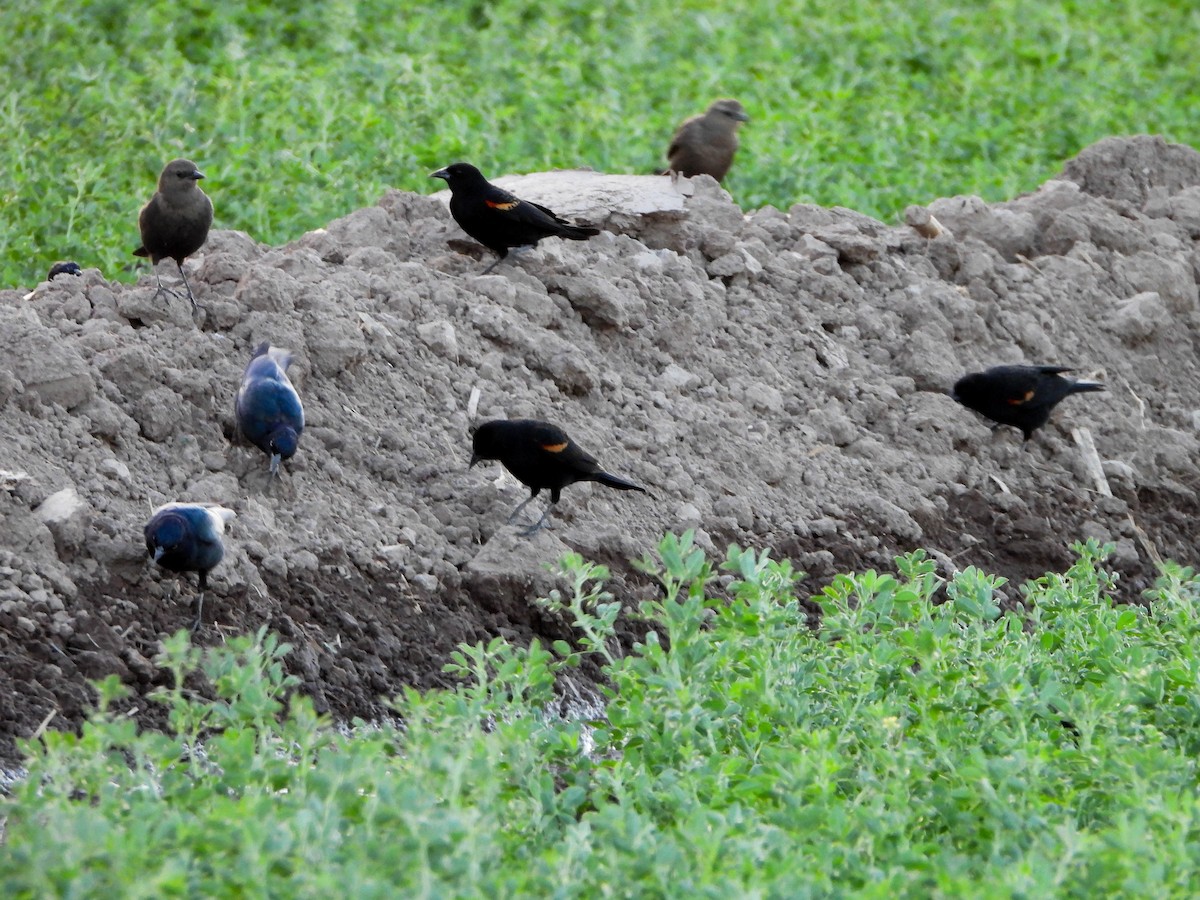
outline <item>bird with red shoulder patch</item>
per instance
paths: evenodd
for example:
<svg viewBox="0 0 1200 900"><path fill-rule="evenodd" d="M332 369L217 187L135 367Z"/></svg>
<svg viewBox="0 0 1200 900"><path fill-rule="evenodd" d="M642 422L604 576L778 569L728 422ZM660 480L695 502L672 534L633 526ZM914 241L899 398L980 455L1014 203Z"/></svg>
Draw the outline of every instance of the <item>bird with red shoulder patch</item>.
<svg viewBox="0 0 1200 900"><path fill-rule="evenodd" d="M475 166L460 161L432 173L430 177L445 179L451 192L450 209L452 217L467 234L497 254L499 258L480 274L486 274L507 257L509 249L535 245L546 237L558 237L573 240L585 240L600 233L598 228L569 222L543 206L520 198L488 181Z"/></svg>
<svg viewBox="0 0 1200 900"><path fill-rule="evenodd" d="M542 516L521 533L529 535L544 527L565 486L582 481L593 481L619 490L646 492L646 488L602 470L595 458L580 447L559 427L548 422L529 419L487 421L480 425L472 437L473 453L469 468L484 460L497 460L517 479L531 489L531 495L515 509L507 521L511 523L544 488L550 491L551 501Z"/></svg>

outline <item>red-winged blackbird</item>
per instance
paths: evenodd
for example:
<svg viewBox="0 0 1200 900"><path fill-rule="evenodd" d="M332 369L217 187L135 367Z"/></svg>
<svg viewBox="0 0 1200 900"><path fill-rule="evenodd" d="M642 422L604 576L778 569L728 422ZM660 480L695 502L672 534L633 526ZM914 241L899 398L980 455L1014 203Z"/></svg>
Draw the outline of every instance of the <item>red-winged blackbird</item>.
<svg viewBox="0 0 1200 900"><path fill-rule="evenodd" d="M301 400L285 372L292 359L292 352L281 348L272 348L268 342L262 342L255 350L246 368L235 402L235 413L239 434L270 457L269 471L272 476L276 475L281 461L289 459L295 454L304 426L304 418Z"/></svg>
<svg viewBox="0 0 1200 900"><path fill-rule="evenodd" d="M689 118L679 126L666 154L670 164L668 170L673 176L681 175L691 177L702 174L710 175L719 182L723 180L729 169L738 146L737 128L749 119L741 104L735 99L720 99L711 104L705 113Z"/></svg>
<svg viewBox="0 0 1200 900"><path fill-rule="evenodd" d="M546 207L526 201L488 182L474 165L459 162L432 173L431 177L445 179L451 192L450 210L453 217L466 233L497 254L499 258L480 274L487 274L506 257L510 248L536 245L544 237L559 237L574 240L585 240L599 233L597 228L569 223Z"/></svg>
<svg viewBox="0 0 1200 900"><path fill-rule="evenodd" d="M199 589L195 627L199 627L208 572L220 562L224 555L223 535L225 524L236 516L232 510L216 505L174 502L157 508L143 530L148 553L155 562L172 572L197 571Z"/></svg>
<svg viewBox="0 0 1200 900"><path fill-rule="evenodd" d="M511 523L542 489L550 489L551 502L540 519L521 533L531 535L544 525L565 486L581 481L593 481L621 490L634 490L646 493L645 488L601 470L596 460L569 438L563 430L547 422L526 419L522 420L494 420L481 424L473 436L473 453L469 468L484 460L498 460L516 478L531 489L531 494L507 519Z"/></svg>
<svg viewBox="0 0 1200 900"><path fill-rule="evenodd" d="M1100 382L1074 381L1061 377L1061 373L1073 371L1068 367L1012 365L992 367L984 372L968 374L957 381L951 396L961 404L1000 424L1014 426L1023 432L1025 440L1029 440L1034 430L1046 423L1054 407L1067 396L1076 393L1102 391L1106 389Z"/></svg>
<svg viewBox="0 0 1200 900"><path fill-rule="evenodd" d="M156 193L140 212L139 221L142 245L134 251L134 255L150 258L154 267L159 293L176 294L163 286L156 266L162 259L171 258L176 261L190 301L195 308L196 302L182 268L183 261L205 244L213 219L212 203L196 182L205 177L190 160L177 159L168 163L161 172Z"/></svg>

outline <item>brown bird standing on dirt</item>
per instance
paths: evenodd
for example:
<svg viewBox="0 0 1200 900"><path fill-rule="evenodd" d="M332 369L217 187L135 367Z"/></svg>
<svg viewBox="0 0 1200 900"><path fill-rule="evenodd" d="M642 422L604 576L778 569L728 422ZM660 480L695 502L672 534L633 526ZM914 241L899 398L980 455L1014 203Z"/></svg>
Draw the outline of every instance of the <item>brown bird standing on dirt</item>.
<svg viewBox="0 0 1200 900"><path fill-rule="evenodd" d="M204 176L190 160L177 159L168 163L161 172L156 193L140 212L139 221L142 245L134 251L134 255L150 258L155 270L158 292L180 296L177 292L163 287L157 269L159 261L166 258L175 259L193 308L197 305L182 268L183 260L197 251L206 241L213 218L213 208L210 200L197 184Z"/></svg>
<svg viewBox="0 0 1200 900"><path fill-rule="evenodd" d="M670 164L668 170L672 177L706 174L720 182L727 174L738 146L737 128L749 119L741 104L735 99L720 99L711 104L704 114L689 118L679 126L666 154Z"/></svg>
<svg viewBox="0 0 1200 900"><path fill-rule="evenodd" d="M512 475L531 489L531 495L514 510L507 521L511 523L542 489L550 489L551 502L539 520L520 533L530 535L543 527L559 498L563 487L581 481L593 481L621 490L634 490L646 493L645 488L601 470L596 460L568 437L564 431L547 421L525 420L494 420L481 424L473 435L473 453L469 468L484 460L499 460Z"/></svg>
<svg viewBox="0 0 1200 900"><path fill-rule="evenodd" d="M967 374L955 383L952 393L953 399L999 424L1014 426L1022 431L1027 442L1034 431L1046 423L1054 407L1069 395L1076 393L1102 391L1106 389L1101 382L1075 381L1062 377L1060 373L1073 371L1068 367L1054 366L1009 365L993 367L983 372Z"/></svg>
<svg viewBox="0 0 1200 900"><path fill-rule="evenodd" d="M585 240L599 233L597 228L569 223L546 207L521 199L487 181L476 167L460 162L431 173L431 177L445 179L451 192L450 210L453 217L466 233L497 254L499 258L480 274L487 274L506 257L510 248L536 245L541 239L554 236L574 240Z"/></svg>

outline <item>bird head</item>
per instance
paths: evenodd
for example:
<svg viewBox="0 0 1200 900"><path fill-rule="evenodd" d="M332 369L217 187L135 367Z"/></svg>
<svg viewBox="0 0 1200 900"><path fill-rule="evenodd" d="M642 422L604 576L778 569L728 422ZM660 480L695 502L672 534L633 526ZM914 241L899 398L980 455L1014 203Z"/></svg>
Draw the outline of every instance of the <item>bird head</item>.
<svg viewBox="0 0 1200 900"><path fill-rule="evenodd" d="M462 184L485 181L480 171L474 166L464 162L458 162L431 173L430 177L443 179L453 188L455 184Z"/></svg>
<svg viewBox="0 0 1200 900"><path fill-rule="evenodd" d="M299 435L293 427L287 426L278 429L271 435L269 445L272 456L285 460L290 459L296 452L299 439ZM273 461L273 465L277 468L278 463Z"/></svg>
<svg viewBox="0 0 1200 900"><path fill-rule="evenodd" d="M724 117L739 123L748 121L749 117L740 103L735 99L728 98L718 100L711 104L707 112L711 115Z"/></svg>
<svg viewBox="0 0 1200 900"><path fill-rule="evenodd" d="M480 424L472 435L472 457L468 469L483 461L499 458L502 439L503 420L494 420Z"/></svg>
<svg viewBox="0 0 1200 900"><path fill-rule="evenodd" d="M144 534L148 552L156 562L167 552L180 545L186 538L189 531L189 526L184 516L177 512L168 509L157 512L145 528Z"/></svg>
<svg viewBox="0 0 1200 900"><path fill-rule="evenodd" d="M163 193L177 193L194 188L197 181L205 177L198 169L195 163L186 159L176 159L168 163L164 168L160 176L158 190Z"/></svg>

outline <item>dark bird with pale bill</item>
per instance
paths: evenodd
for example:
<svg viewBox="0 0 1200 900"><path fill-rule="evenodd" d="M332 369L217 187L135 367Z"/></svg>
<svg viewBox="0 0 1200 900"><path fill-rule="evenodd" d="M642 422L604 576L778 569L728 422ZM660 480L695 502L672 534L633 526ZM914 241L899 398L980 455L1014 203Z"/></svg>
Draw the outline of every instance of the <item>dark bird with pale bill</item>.
<svg viewBox="0 0 1200 900"><path fill-rule="evenodd" d="M199 592L196 602L196 616L193 628L198 627L201 619L204 595L207 585L207 575L223 558L225 550L223 540L225 524L236 516L234 511L214 504L172 502L157 508L143 529L148 555L160 566L176 573L197 572Z"/></svg>

